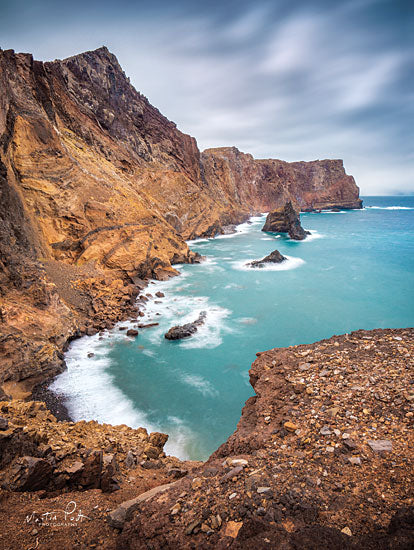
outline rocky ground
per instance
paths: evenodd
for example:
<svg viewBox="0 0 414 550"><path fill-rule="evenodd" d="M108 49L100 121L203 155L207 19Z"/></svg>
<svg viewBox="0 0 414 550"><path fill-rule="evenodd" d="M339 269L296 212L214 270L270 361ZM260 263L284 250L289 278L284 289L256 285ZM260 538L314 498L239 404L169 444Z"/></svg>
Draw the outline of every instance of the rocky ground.
<svg viewBox="0 0 414 550"><path fill-rule="evenodd" d="M0 548L102 548L111 549L212 548L331 549L412 549L414 542L413 486L414 346L414 329L359 331L311 344L259 353L249 373L256 395L247 401L235 433L204 463L183 463L163 455L164 436L125 427L100 426L96 423L58 423L42 405L20 402L0 403L2 454L0 519L8 534ZM65 510L72 500L87 518L73 512L66 526L46 525L50 510ZM22 457L30 454L48 463L47 476L29 476L34 461ZM29 484L44 479L44 487ZM34 525L32 511L38 520Z"/></svg>

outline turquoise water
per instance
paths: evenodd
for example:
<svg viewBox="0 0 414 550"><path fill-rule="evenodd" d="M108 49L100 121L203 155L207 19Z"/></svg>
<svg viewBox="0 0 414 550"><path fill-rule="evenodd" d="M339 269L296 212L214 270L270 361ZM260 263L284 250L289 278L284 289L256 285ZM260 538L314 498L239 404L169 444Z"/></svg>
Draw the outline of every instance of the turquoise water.
<svg viewBox="0 0 414 550"><path fill-rule="evenodd" d="M54 383L54 390L67 396L69 409L75 420L93 418L108 422L141 426L171 434L167 449L171 454L203 460L222 443L235 428L244 402L253 393L248 381L248 371L256 352L271 348L311 342L360 328L405 327L414 325L414 197L368 197L364 199L365 210L336 213L306 213L301 215L303 227L312 231L311 237L303 242L295 242L284 236L261 232L265 216L253 218L251 224L242 224L237 235L193 242L190 247L207 257L207 261L199 265L178 266L182 275L169 281L150 284L146 292L164 291L166 297L147 302L146 317L139 322L158 321L159 327L141 330L138 338L130 339L116 329L102 337L85 337L73 343L66 357L68 368ZM201 310L207 311L207 322L193 338L176 342L166 341L163 336L170 326L195 320ZM276 248L290 259L275 270L251 269L244 267L249 260L262 258ZM89 351L96 353L93 358L86 357ZM133 326L133 322L121 325Z"/></svg>

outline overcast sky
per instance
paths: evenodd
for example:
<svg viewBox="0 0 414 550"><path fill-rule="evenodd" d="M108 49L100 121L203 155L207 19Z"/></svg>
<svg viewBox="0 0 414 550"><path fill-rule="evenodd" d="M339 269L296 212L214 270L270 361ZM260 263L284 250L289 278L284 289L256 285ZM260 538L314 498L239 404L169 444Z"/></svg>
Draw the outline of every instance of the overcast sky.
<svg viewBox="0 0 414 550"><path fill-rule="evenodd" d="M414 193L414 10L412 1L386 0L236 0L199 1L195 0L120 0L116 1L0 0L0 48L33 53L36 59L47 60L66 57L105 45L115 54L134 86L182 130L196 137L200 148L234 145L258 158L274 157L290 161L343 157L347 171L354 175L363 194Z"/></svg>

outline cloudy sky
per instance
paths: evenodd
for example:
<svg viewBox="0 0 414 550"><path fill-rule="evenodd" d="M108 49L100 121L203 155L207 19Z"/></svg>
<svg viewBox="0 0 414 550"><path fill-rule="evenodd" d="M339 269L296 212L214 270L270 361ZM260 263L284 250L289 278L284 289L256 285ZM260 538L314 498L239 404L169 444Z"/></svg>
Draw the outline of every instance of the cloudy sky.
<svg viewBox="0 0 414 550"><path fill-rule="evenodd" d="M259 158L272 157L291 161L324 158L343 158L347 172L354 174L363 194L414 193L414 8L411 0L203 0L120 0L114 1L0 0L0 48L33 53L36 59L47 60L66 57L105 45L114 53L135 87L182 130L196 137L200 148L232 145Z"/></svg>

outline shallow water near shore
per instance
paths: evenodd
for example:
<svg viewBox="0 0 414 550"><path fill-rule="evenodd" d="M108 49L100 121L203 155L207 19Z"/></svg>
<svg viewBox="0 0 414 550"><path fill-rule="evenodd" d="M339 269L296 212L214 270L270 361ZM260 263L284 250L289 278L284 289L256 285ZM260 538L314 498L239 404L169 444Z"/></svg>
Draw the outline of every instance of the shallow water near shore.
<svg viewBox="0 0 414 550"><path fill-rule="evenodd" d="M150 284L144 292L154 296L146 305L145 318L139 318L140 323L158 322L159 326L140 330L138 338L129 338L116 327L102 338L86 336L72 343L66 355L67 370L56 379L50 389L66 396L68 410L74 420L93 419L114 424L125 423L134 427L143 426L150 431L161 431L171 435L165 450L182 458L205 459L235 430L245 400L252 395L248 372L257 352L272 348L312 342L357 329L409 327L414 325L414 197L365 197L362 211L307 213L301 215L302 225L313 233L304 242L295 242L285 236L261 232L266 216L259 216L238 227L238 234L190 242L190 247L208 258L202 264L177 266L182 275L165 282ZM206 322L192 338L179 341L167 341L163 335L171 326L196 320L201 311L207 311ZM263 269L249 269L245 264L254 259L261 259L276 248L289 259L284 263ZM155 291L165 292L165 298L155 298ZM132 327L137 323L132 321L118 325Z"/></svg>

